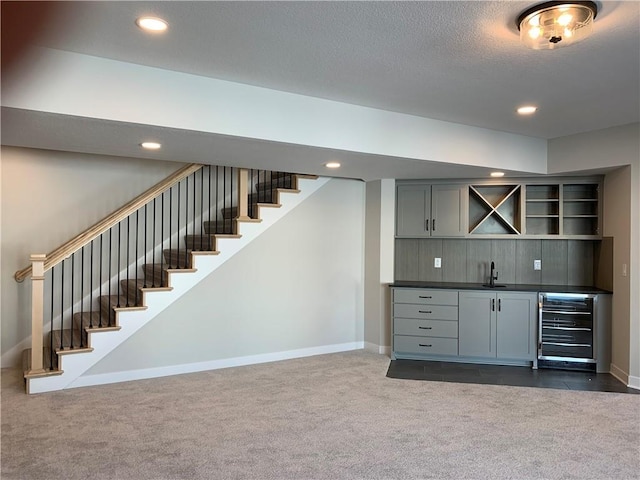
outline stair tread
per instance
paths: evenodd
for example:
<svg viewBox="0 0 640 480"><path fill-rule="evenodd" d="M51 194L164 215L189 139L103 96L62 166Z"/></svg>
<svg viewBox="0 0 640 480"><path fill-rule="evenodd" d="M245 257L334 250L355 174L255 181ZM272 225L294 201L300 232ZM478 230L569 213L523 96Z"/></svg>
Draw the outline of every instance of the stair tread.
<svg viewBox="0 0 640 480"><path fill-rule="evenodd" d="M141 309L145 309L146 307L138 305L126 305L127 300L127 296L123 294L118 294L114 295L104 295L98 298L102 307L108 304L112 308L118 308Z"/></svg>

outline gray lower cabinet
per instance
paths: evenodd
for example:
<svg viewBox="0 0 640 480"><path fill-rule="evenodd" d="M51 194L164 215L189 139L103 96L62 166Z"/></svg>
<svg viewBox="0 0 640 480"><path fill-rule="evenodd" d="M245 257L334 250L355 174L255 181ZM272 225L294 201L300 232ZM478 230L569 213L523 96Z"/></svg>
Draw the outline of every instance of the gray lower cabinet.
<svg viewBox="0 0 640 480"><path fill-rule="evenodd" d="M534 361L536 356L536 327L537 295L533 293L520 293L506 292L498 293L483 291L460 291L459 296L459 355L464 356L493 359Z"/></svg>
<svg viewBox="0 0 640 480"><path fill-rule="evenodd" d="M405 288L393 288L393 337L392 358L427 358L433 355L458 356L458 290L440 290Z"/></svg>
<svg viewBox="0 0 640 480"><path fill-rule="evenodd" d="M392 287L393 301L393 335L392 358L421 359L437 359L485 363L523 364L536 361L537 292L505 292L465 290L429 289Z"/></svg>

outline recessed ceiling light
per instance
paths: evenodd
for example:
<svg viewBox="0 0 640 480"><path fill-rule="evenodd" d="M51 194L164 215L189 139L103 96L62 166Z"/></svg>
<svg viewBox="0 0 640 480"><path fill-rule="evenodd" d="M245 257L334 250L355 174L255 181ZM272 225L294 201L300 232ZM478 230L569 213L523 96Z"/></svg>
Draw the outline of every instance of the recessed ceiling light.
<svg viewBox="0 0 640 480"><path fill-rule="evenodd" d="M141 17L136 20L136 24L142 29L146 31L153 32L162 32L166 31L168 27L168 23L160 18L150 17Z"/></svg>
<svg viewBox="0 0 640 480"><path fill-rule="evenodd" d="M506 174L504 172L496 171L492 172L490 174L491 177L502 177Z"/></svg>
<svg viewBox="0 0 640 480"><path fill-rule="evenodd" d="M142 147L142 148L150 150L157 150L161 148L161 144L156 142L144 142L139 145Z"/></svg>
<svg viewBox="0 0 640 480"><path fill-rule="evenodd" d="M532 105L527 105L525 106L520 107L517 109L517 113L521 115L530 115L536 112L538 108Z"/></svg>
<svg viewBox="0 0 640 480"><path fill-rule="evenodd" d="M334 162L329 162L324 165L328 168L330 168L335 169L340 167L342 165L338 162L332 161Z"/></svg>

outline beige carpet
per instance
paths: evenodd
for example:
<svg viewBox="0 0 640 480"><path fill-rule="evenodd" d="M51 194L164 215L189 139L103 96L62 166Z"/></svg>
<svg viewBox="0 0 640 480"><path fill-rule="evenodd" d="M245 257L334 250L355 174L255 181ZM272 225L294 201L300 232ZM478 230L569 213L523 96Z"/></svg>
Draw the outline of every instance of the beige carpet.
<svg viewBox="0 0 640 480"><path fill-rule="evenodd" d="M25 395L18 370L2 370L2 410L1 479L428 479L640 479L640 395L387 379L385 375L390 360L383 356L357 351L244 367L31 396Z"/></svg>

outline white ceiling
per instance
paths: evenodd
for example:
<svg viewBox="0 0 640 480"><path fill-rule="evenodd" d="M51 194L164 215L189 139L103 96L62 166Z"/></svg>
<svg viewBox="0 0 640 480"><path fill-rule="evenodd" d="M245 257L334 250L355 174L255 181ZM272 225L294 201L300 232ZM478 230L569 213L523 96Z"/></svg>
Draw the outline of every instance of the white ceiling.
<svg viewBox="0 0 640 480"><path fill-rule="evenodd" d="M335 2L197 2L175 1L145 2L2 2L2 39L3 71L31 44L370 107L546 139L640 121L640 3L633 1L601 1L593 35L584 42L554 51L530 51L520 44L514 18L533 3L516 1ZM41 128L15 142L3 126L3 144L22 144L27 136L36 148L66 149L63 129L82 128L78 121L40 114L38 122L58 123L56 139L38 138ZM143 35L133 21L143 13L166 18L171 28L162 36ZM115 133L111 147L108 132L132 126L105 124L99 153L136 156L133 152L121 152ZM540 109L534 117L518 118L513 110L522 103L535 103ZM441 175L473 176L477 169L450 171L442 165ZM255 141L246 146L228 144L229 153L255 148ZM37 20L31 28L26 21L28 15ZM272 146L275 158L284 152ZM345 175L364 178L355 171ZM421 176L422 172L406 173Z"/></svg>

